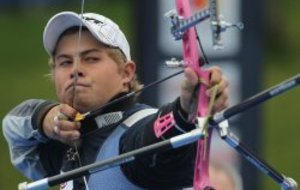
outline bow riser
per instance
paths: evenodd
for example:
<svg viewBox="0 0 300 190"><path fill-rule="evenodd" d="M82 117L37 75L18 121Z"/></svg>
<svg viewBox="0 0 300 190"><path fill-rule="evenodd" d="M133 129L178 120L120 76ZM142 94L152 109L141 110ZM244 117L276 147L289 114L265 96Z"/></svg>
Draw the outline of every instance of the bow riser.
<svg viewBox="0 0 300 190"><path fill-rule="evenodd" d="M191 27L184 32L182 36L183 48L183 52L184 66L192 68L195 72L200 80L207 84L209 80L210 73L202 69L201 67L204 63L201 63L201 58L199 54L199 50L197 42L197 37L196 32L194 27ZM211 130L208 130L208 136L204 139L198 140L197 154L196 159L194 178L194 189L198 190L211 189L212 185L209 180L208 165L209 167L209 155L211 136ZM202 84L198 91L196 107L197 108L193 118L192 119L193 122L197 122L199 118L204 118L208 116L209 99L206 94L207 86ZM180 18L184 19L189 18L192 14L190 6L189 1L185 0L176 0L176 4L177 12ZM199 123L198 126L202 124Z"/></svg>

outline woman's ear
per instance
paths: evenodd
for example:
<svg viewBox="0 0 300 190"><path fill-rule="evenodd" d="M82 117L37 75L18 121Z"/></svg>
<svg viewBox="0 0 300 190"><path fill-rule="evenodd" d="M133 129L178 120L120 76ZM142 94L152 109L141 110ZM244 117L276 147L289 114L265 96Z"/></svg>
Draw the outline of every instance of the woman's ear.
<svg viewBox="0 0 300 190"><path fill-rule="evenodd" d="M136 64L132 61L127 61L124 66L123 73L123 78L125 83L128 83L133 80L134 77L136 73L135 74L136 70Z"/></svg>

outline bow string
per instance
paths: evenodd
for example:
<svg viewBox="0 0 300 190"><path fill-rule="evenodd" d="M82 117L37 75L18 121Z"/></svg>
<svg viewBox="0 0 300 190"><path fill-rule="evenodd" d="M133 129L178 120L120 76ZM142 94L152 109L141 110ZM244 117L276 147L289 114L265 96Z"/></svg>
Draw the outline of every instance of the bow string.
<svg viewBox="0 0 300 190"><path fill-rule="evenodd" d="M80 55L82 39L82 34L84 18L83 17L85 4L85 0L81 0L80 7L80 18L82 21L79 26L78 32L77 47L75 58L74 67L74 81L73 86L71 99L72 107L75 107L76 103L76 86L78 82L79 73L78 69L78 65L80 64L81 59ZM79 167L83 167L81 157L79 153L79 149L80 143L74 141L73 146L75 150L75 155L78 161ZM89 190L89 188L86 176L83 176L83 179L85 187L86 190ZM75 120L76 122L76 118L75 116Z"/></svg>

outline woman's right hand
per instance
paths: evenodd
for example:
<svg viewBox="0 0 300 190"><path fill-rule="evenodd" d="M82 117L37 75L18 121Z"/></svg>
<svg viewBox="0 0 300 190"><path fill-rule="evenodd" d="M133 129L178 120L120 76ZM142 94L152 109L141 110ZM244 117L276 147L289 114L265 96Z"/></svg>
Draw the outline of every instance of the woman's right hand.
<svg viewBox="0 0 300 190"><path fill-rule="evenodd" d="M60 104L50 109L44 118L43 123L43 130L45 134L48 138L58 140L66 144L72 145L80 139L80 134L79 130L81 126L80 127L80 122L76 122L75 120L76 114L79 112L67 104Z"/></svg>

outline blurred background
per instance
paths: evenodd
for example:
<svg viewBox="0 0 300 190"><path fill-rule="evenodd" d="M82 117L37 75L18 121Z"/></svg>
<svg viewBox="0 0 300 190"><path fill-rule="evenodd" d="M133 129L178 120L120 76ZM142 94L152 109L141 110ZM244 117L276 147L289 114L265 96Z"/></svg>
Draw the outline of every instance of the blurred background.
<svg viewBox="0 0 300 190"><path fill-rule="evenodd" d="M244 99L295 75L300 71L300 22L300 1L290 0L283 1L273 0L228 0L220 1L225 11L225 17L234 22L242 21L245 25L245 29L241 31L229 30L224 37L224 51L220 53L211 50L209 29L201 32L201 28L210 28L207 23L200 26L200 37L204 36L203 44L212 65L217 65L223 68L231 83L231 105L235 104ZM51 80L45 76L48 72L48 57L43 48L42 41L42 31L49 18L54 14L62 10L80 11L80 0L0 0L0 61L0 89L0 118L2 119L10 109L24 100L31 98L56 99ZM161 66L164 60L174 57L180 59L181 55L179 49L180 43L173 45L172 38L168 32L170 26L168 21L163 15L165 11L174 7L173 0L85 0L85 12L98 12L111 18L120 25L130 42L133 59L138 63L138 70L141 81L146 84L169 73ZM236 132L257 154L282 173L293 178L300 183L300 152L298 148L300 143L300 123L298 119L300 111L300 92L298 88L244 113L232 120ZM242 175L245 190L261 190L280 189L277 184L239 156L235 155L233 161ZM0 133L0 148L1 152L0 161L0 190L17 189L17 185L26 179L10 165L8 148L2 133ZM177 86L178 78L170 82L145 93L141 98L148 103L159 106L164 102L169 101L176 90L172 85ZM207 2L204 0L190 0L196 10ZM216 147L215 151L217 155L219 151ZM173 90L168 93L166 89Z"/></svg>

